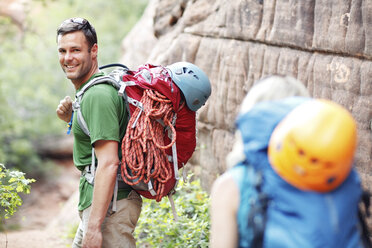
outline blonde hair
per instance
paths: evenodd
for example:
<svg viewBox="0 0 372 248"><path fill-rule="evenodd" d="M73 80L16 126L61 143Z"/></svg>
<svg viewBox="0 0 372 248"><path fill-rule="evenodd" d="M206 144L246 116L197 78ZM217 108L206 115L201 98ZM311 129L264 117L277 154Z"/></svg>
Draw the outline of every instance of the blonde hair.
<svg viewBox="0 0 372 248"><path fill-rule="evenodd" d="M283 76L272 75L258 80L250 90L244 99L241 105L240 114L248 112L256 103L264 101L268 101L277 100L293 96L301 96L310 97L309 93L306 87L298 80L292 77L288 76L282 77Z"/></svg>
<svg viewBox="0 0 372 248"><path fill-rule="evenodd" d="M240 109L239 114L243 114L247 112L256 104L260 102L267 101L277 100L282 99L293 96L300 96L309 97L310 95L306 87L298 80L292 77L288 76L282 76L275 75L271 76L265 77L256 82L247 94L244 99L241 105ZM245 160L244 150L244 146L240 132L237 130L235 133L235 140L231 152L227 155L226 160L227 168L230 168L236 165L236 164Z"/></svg>

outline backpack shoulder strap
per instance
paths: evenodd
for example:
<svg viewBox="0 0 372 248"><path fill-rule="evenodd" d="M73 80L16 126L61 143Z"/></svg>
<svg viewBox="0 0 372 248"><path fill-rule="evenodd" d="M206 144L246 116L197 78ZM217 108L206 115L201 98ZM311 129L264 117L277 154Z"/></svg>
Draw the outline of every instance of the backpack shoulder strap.
<svg viewBox="0 0 372 248"><path fill-rule="evenodd" d="M99 84L103 84L103 83L112 85L114 87L117 89L121 88L120 87L119 80L110 75L104 75L106 76L101 76L93 79L82 88L76 95L76 97L82 97L83 94L90 88L95 85Z"/></svg>
<svg viewBox="0 0 372 248"><path fill-rule="evenodd" d="M82 129L85 134L89 136L90 136L90 133L81 111L81 103L83 96L88 89L95 85L100 84L109 84L118 89L120 88L120 84L118 80L117 80L112 76L108 75L110 76L104 76L98 77L93 79L88 83L76 94L76 98L74 103L73 105L73 109L77 114L77 120L79 125Z"/></svg>
<svg viewBox="0 0 372 248"><path fill-rule="evenodd" d="M263 171L255 169L255 179L254 186L257 193L257 198L252 205L248 217L248 227L252 229L253 232L252 247L259 247L257 248L263 247L263 241L267 218L267 209L270 199L268 195L263 191L264 176Z"/></svg>
<svg viewBox="0 0 372 248"><path fill-rule="evenodd" d="M364 190L362 193L361 202L363 207L362 208L359 204L358 209L358 214L359 220L361 227L361 233L362 237L361 237L364 247L368 248L372 248L371 236L370 233L366 219L370 216L369 208L370 206L370 201L371 193L368 191Z"/></svg>

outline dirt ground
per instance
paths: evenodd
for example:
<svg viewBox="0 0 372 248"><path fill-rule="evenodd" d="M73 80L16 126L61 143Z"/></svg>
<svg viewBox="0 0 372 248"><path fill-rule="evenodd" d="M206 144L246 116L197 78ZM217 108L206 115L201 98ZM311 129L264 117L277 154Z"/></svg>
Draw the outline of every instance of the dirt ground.
<svg viewBox="0 0 372 248"><path fill-rule="evenodd" d="M31 193L24 197L24 202L15 215L6 221L6 225L8 229L16 229L13 231L9 231L0 233L0 248L63 248L70 247L71 239L67 237L68 234L78 222L77 205L78 196L77 192L78 186L79 172L73 167L71 162L69 161L60 165L59 172L57 178L51 178L43 182L37 182L32 184Z"/></svg>

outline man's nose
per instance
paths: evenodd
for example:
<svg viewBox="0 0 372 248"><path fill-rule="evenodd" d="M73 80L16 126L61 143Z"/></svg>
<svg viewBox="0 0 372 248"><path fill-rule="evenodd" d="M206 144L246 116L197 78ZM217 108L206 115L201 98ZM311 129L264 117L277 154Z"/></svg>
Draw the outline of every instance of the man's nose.
<svg viewBox="0 0 372 248"><path fill-rule="evenodd" d="M65 55L64 59L66 60L64 61L71 61L73 58L73 54L69 52L66 52Z"/></svg>

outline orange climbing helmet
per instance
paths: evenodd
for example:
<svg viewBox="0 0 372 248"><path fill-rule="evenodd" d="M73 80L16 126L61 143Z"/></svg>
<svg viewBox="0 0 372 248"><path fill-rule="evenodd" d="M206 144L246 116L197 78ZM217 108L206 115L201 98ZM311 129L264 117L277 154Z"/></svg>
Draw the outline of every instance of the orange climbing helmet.
<svg viewBox="0 0 372 248"><path fill-rule="evenodd" d="M270 139L268 151L270 163L273 168L282 178L293 186L303 190L307 190L319 192L328 192L334 189L342 183L348 176L352 167L353 159L357 144L357 138L356 123L350 113L341 106L328 100L319 100L311 100L298 106L283 119L275 129Z"/></svg>

